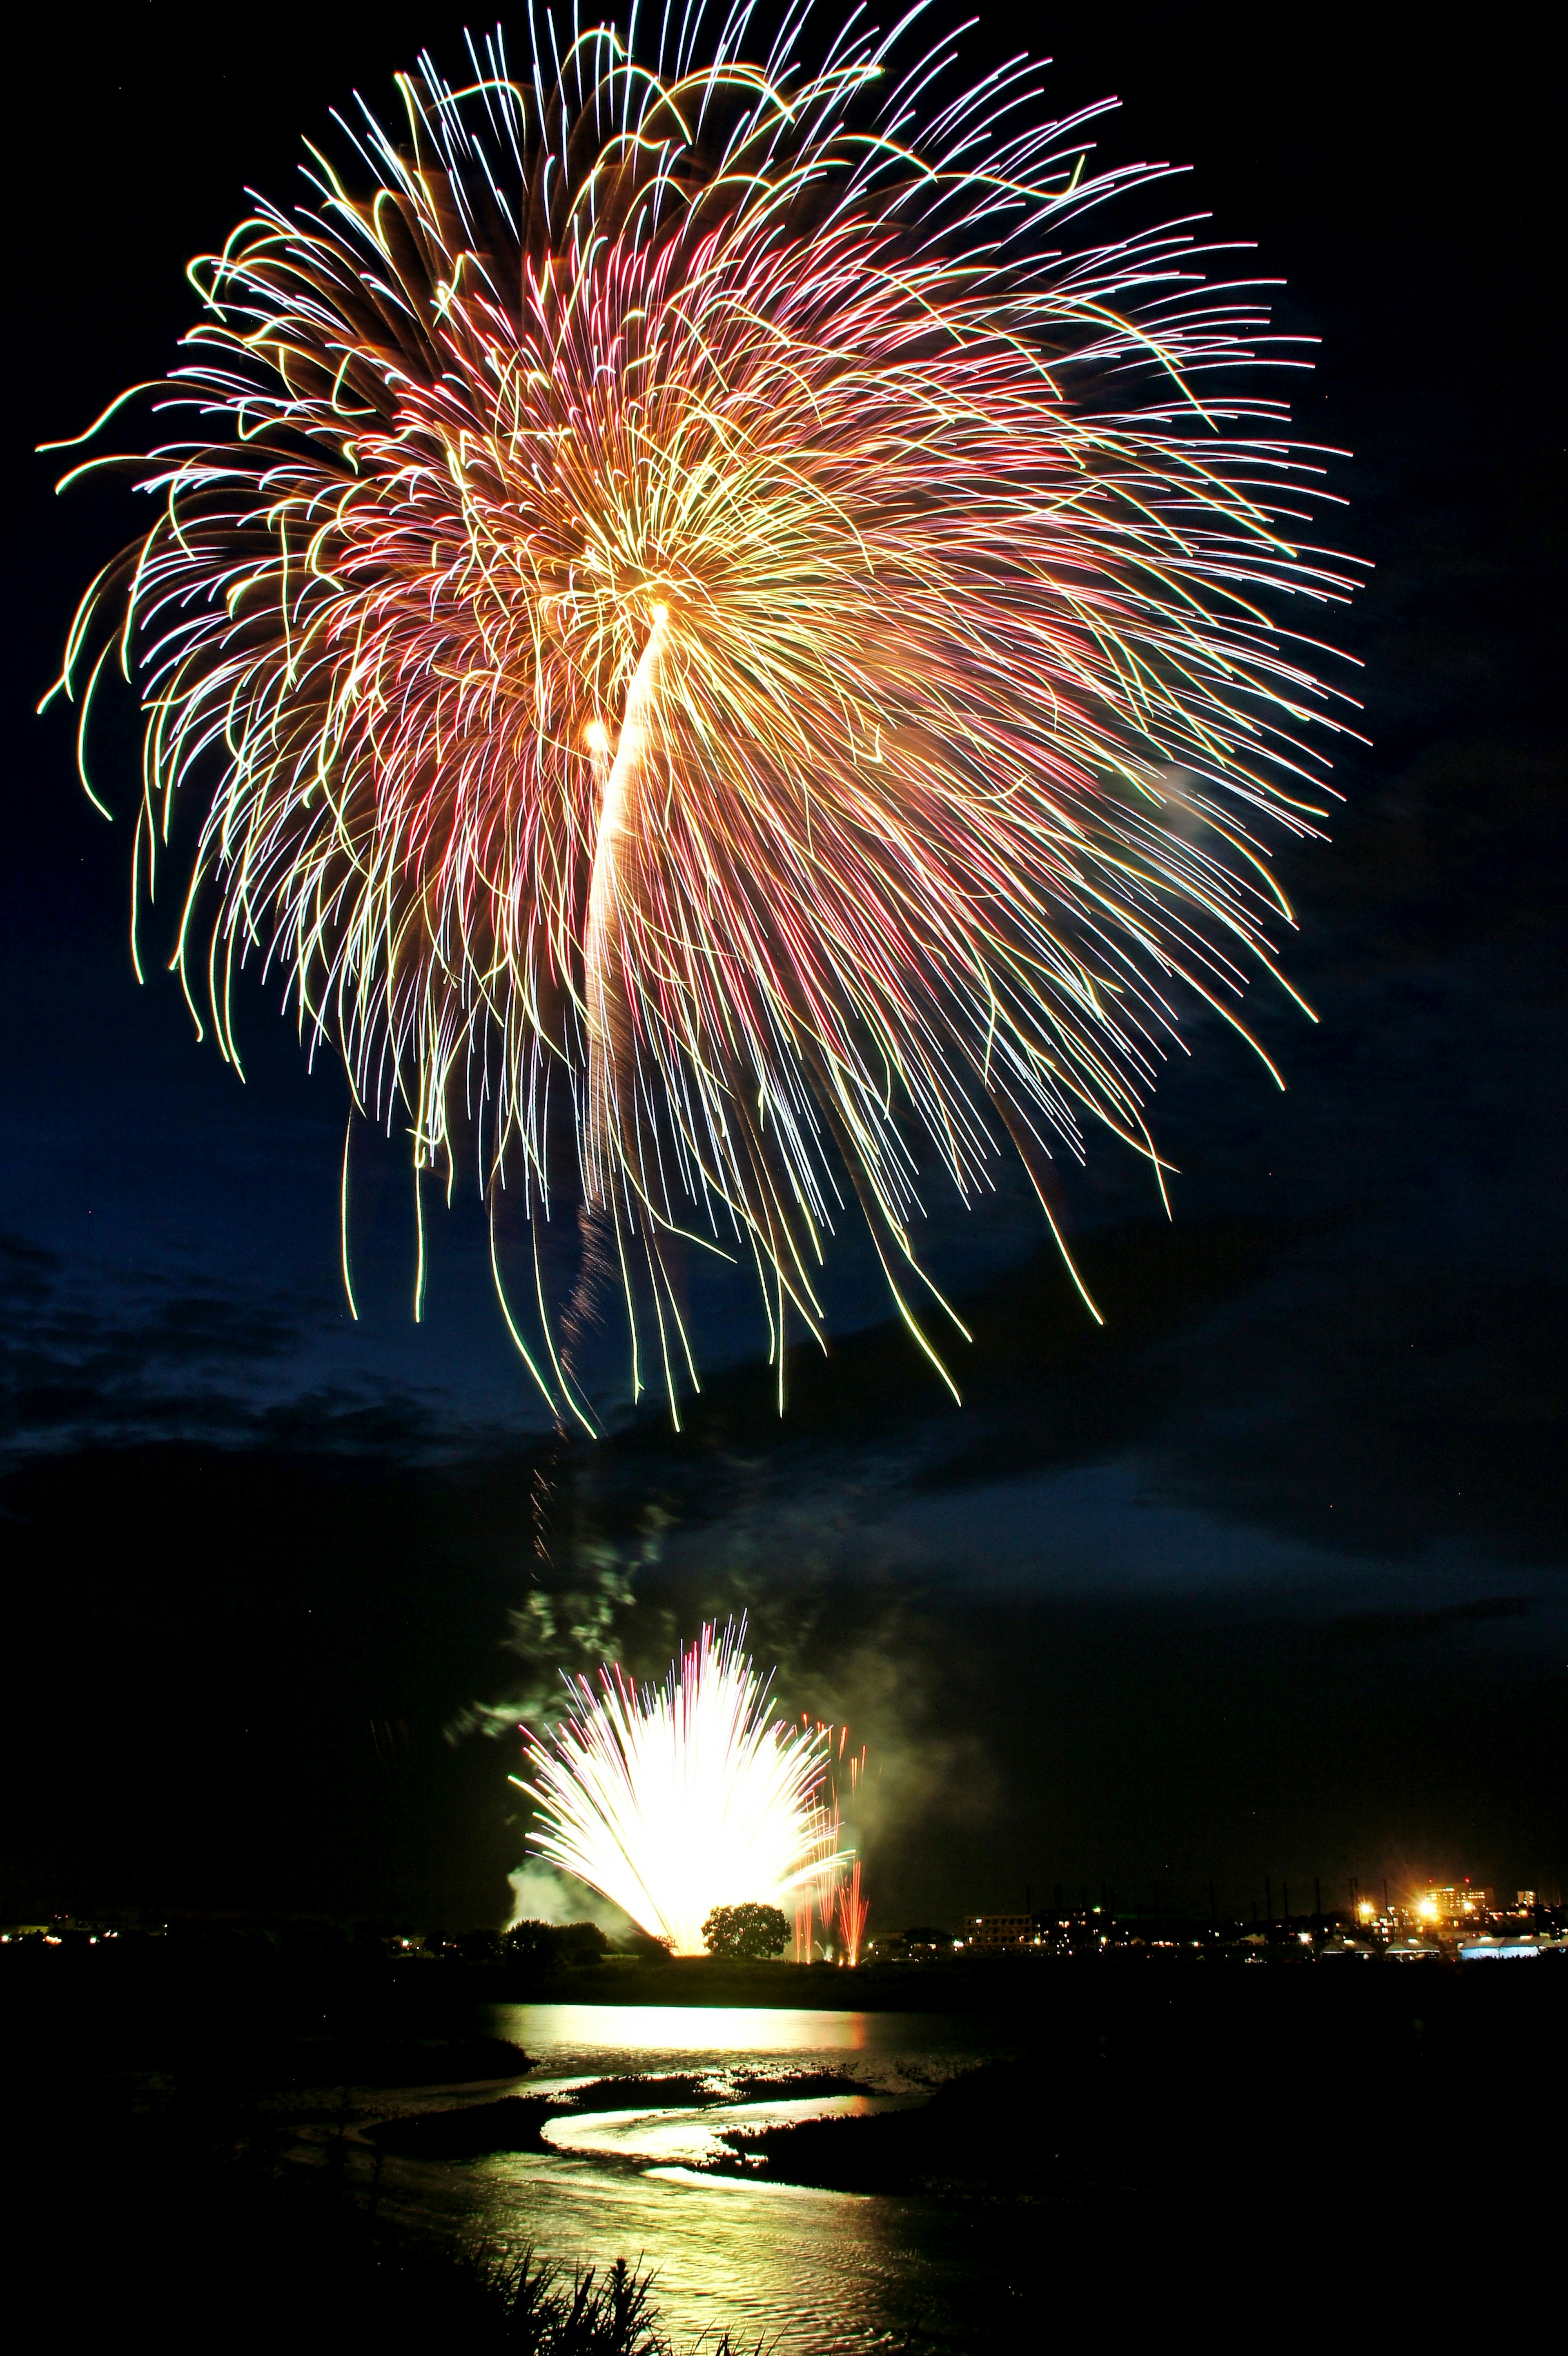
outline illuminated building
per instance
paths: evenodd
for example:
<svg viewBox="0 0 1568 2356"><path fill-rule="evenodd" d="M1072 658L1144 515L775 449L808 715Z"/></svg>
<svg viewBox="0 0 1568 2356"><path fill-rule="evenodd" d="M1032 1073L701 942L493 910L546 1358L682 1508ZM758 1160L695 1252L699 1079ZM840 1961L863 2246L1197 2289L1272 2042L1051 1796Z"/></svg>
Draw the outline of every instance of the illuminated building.
<svg viewBox="0 0 1568 2356"><path fill-rule="evenodd" d="M1034 1916L1030 1912L1012 1914L988 1914L965 1917L964 1944L970 1947L986 1949L1033 1944L1036 1936Z"/></svg>
<svg viewBox="0 0 1568 2356"><path fill-rule="evenodd" d="M1466 1881L1461 1885L1432 1886L1413 1893L1408 1911L1424 1926L1458 1925L1478 1922L1492 1912L1494 1893L1491 1888L1477 1888Z"/></svg>

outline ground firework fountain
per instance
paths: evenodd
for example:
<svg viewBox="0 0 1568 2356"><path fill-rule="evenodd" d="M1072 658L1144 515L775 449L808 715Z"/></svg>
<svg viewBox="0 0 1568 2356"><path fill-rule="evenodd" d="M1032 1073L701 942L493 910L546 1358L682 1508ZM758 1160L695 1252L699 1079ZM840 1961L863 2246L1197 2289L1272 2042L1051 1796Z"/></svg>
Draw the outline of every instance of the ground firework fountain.
<svg viewBox="0 0 1568 2356"><path fill-rule="evenodd" d="M618 1905L642 1928L684 1955L703 1952L703 1924L714 1907L755 1901L779 1907L788 1916L817 1899L828 1914L847 1854L841 1846L837 1814L821 1805L832 1752L829 1729L779 1725L771 1719L769 1688L742 1648L745 1625L707 1626L674 1664L663 1687L637 1687L618 1669L572 1682L575 1711L544 1739L527 1736L529 1774L513 1778L540 1811L532 1847Z"/></svg>

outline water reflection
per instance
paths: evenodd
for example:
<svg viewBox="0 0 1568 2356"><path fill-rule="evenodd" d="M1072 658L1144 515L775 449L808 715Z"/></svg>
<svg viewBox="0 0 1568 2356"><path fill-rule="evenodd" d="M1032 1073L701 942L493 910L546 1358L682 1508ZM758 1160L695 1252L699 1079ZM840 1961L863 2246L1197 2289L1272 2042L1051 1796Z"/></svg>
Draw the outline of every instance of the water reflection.
<svg viewBox="0 0 1568 2356"><path fill-rule="evenodd" d="M377 2171L383 2211L513 2254L527 2244L570 2265L639 2257L656 2270L663 2326L681 2351L728 2329L737 2346L776 2345L784 2356L828 2356L884 2347L910 2332L951 2351L1004 2343L1020 2323L1017 2217L984 2209L947 2209L933 2201L839 2194L693 2173L719 2127L883 2106L865 2096L853 2094L736 2104L648 2106L550 2122L547 2153L507 2154L460 2164L387 2158ZM521 2045L538 2065L525 2083L531 2091L569 2077L713 2073L729 2063L833 2067L881 2090L917 2087L1028 2040L1005 2023L918 2016L669 2007L504 2006L485 2008L483 2029ZM1036 2254L1048 2228L1036 2214L1027 2239Z"/></svg>
<svg viewBox="0 0 1568 2356"><path fill-rule="evenodd" d="M520 2044L542 2063L585 2069L596 2065L586 2057L613 2058L618 2070L655 2062L663 2069L675 2061L706 2062L715 2055L779 2058L860 2052L875 2047L875 2027L892 2027L896 2045L920 2021L857 2012L738 2008L564 2005L499 2005L486 2008L492 2034Z"/></svg>
<svg viewBox="0 0 1568 2356"><path fill-rule="evenodd" d="M818 2117L865 2115L888 2106L888 2101L865 2095L842 2095L714 2106L607 2112L551 2122L543 2129L543 2139L556 2150L611 2158L624 2162L696 2165L730 2156L725 2137L729 2132L792 2124Z"/></svg>

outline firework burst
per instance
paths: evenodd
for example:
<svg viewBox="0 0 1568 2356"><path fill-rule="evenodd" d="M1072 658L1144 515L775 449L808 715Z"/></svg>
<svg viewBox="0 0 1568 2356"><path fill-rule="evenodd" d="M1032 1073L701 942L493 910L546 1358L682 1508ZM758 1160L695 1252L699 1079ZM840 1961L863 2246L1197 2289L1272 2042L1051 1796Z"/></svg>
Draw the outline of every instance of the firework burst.
<svg viewBox="0 0 1568 2356"><path fill-rule="evenodd" d="M791 1914L820 1893L827 1907L843 1861L836 1817L819 1804L830 1761L831 1733L825 1727L785 1727L769 1719L769 1689L743 1650L744 1622L719 1631L708 1624L675 1663L663 1687L638 1687L618 1669L603 1673L597 1690L583 1676L572 1686L575 1710L545 1739L525 1735L531 1773L513 1780L539 1810L532 1848L618 1904L639 1925L682 1954L703 1954L702 1926L714 1906L760 1901Z"/></svg>
<svg viewBox="0 0 1568 2356"><path fill-rule="evenodd" d="M410 1128L416 1172L470 1158L491 1205L492 1261L513 1336L557 1408L591 1423L538 1240L555 1205L584 1215L584 1265L612 1270L628 1300L635 1388L651 1351L671 1394L693 1379L678 1257L693 1242L756 1265L781 1376L787 1320L822 1335L821 1265L846 1200L857 1198L901 1313L937 1364L911 1286L918 1150L972 1199L1011 1141L1053 1216L1050 1159L1102 1124L1160 1168L1144 1113L1185 1002L1236 1011L1288 909L1268 873L1268 831L1312 832L1323 804L1303 732L1326 711L1311 646L1280 619L1343 594L1344 575L1297 535L1305 459L1256 369L1264 315L1249 285L1208 284L1190 226L1085 241L1088 217L1165 167L1089 168L1088 113L1050 123L1026 59L940 100L952 59L850 21L806 62L807 12L756 62L744 7L710 40L700 0L650 40L599 27L562 48L546 21L516 72L496 35L456 85L421 60L395 136L362 111L337 166L311 149L311 199L292 212L265 202L191 273L204 314L152 404L168 436L129 463L158 507L151 529L93 584L70 636L62 684L87 705L109 659L138 668L147 719L132 925L163 879L177 807L198 806L172 965L233 1061L236 969L282 969L305 1034L339 1053L361 1111ZM494 1217L503 1188L530 1221L529 1317L507 1300Z"/></svg>

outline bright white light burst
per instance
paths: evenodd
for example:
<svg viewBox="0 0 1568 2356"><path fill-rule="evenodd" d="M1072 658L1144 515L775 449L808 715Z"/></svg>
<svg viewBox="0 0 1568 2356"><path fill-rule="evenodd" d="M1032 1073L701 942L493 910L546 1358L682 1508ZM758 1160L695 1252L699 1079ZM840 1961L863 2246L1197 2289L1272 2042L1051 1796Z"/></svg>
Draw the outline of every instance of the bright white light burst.
<svg viewBox="0 0 1568 2356"><path fill-rule="evenodd" d="M525 1735L533 1779L514 1778L541 1811L530 1847L620 1906L639 1925L683 1954L703 1953L702 1924L714 1906L758 1901L791 1912L800 1895L831 1889L842 1858L836 1817L821 1804L831 1739L827 1728L789 1727L770 1719L770 1679L759 1676L742 1647L745 1620L718 1631L710 1623L682 1654L662 1687L637 1687L618 1668L602 1673L597 1692L585 1676L569 1682L581 1708L543 1740Z"/></svg>

